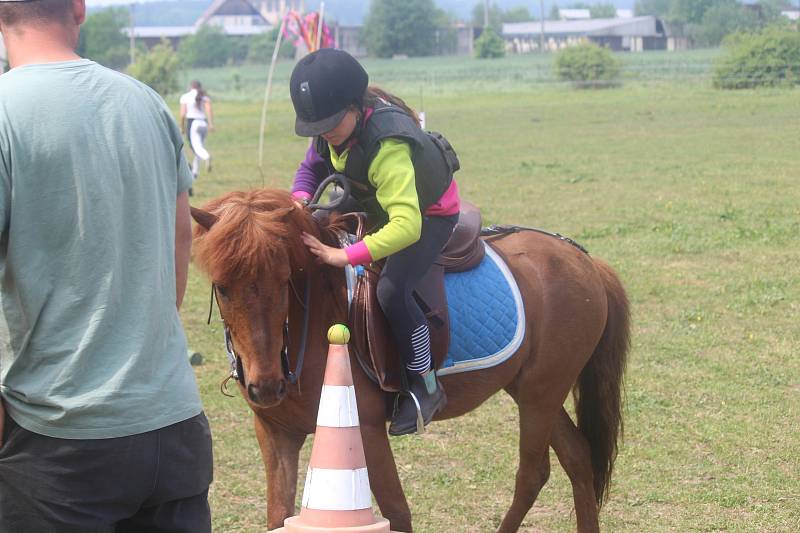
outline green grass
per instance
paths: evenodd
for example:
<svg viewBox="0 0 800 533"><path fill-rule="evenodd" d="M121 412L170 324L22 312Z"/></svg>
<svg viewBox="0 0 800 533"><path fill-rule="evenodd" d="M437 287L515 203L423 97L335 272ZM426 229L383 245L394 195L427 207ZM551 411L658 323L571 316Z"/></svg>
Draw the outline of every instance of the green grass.
<svg viewBox="0 0 800 533"><path fill-rule="evenodd" d="M800 530L800 386L800 285L798 279L800 208L798 140L799 92L791 90L717 92L703 82L626 83L621 89L579 92L549 82L503 88L521 59L511 57L497 79L474 80L465 88L454 78L424 96L430 127L445 132L461 155L462 169L457 176L463 195L483 207L485 221L533 225L572 236L615 267L627 287L633 310L633 346L627 375L626 432L614 476L611 497L600 516L603 531L699 531L792 532ZM392 440L417 530L423 532L492 531L511 502L516 465L517 425L514 404L502 393L465 418L434 425L426 436ZM265 479L248 409L242 399L221 396L217 385L227 372L220 323L206 324L209 284L193 269L183 317L192 346L206 355L206 363L196 369L215 439L216 471L211 498L216 532L264 531ZM228 190L263 186L287 187L308 142L293 136L291 108L282 96L272 106L267 137L266 166L262 177L256 166L259 101L216 101L218 130L207 143L215 157L215 170L197 182L195 204ZM553 456L553 475L524 523L523 531L569 531L575 528L569 483ZM414 63L445 72L466 72L475 64L470 60L426 59ZM395 62L368 62L368 67L388 89ZM400 93L417 106L415 82L397 78ZM231 76L225 69L204 78L213 95L217 89L210 80Z"/></svg>
<svg viewBox="0 0 800 533"><path fill-rule="evenodd" d="M418 106L430 97L454 94L460 95L478 93L489 94L530 91L532 87L566 85L555 76L554 55L511 55L500 59L484 60L462 57L437 57L396 60L367 59L362 61L370 74L371 82L388 87L404 96L413 105ZM621 76L624 82L640 84L683 83L710 85L713 63L720 53L718 49L678 52L650 52L642 54L618 53L614 55L622 65ZM269 65L246 65L220 69L193 69L182 72L182 79L186 87L191 79L200 79L211 92L212 96L220 96L229 101L261 101ZM288 82L294 62L282 61L275 66L273 98L278 101L288 101Z"/></svg>

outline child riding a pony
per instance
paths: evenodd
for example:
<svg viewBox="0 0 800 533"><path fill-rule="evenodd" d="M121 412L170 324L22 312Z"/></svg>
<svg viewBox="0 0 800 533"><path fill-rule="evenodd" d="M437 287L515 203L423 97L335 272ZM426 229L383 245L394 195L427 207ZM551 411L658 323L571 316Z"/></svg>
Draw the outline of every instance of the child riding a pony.
<svg viewBox="0 0 800 533"><path fill-rule="evenodd" d="M449 239L458 218L460 200L453 172L459 167L455 154L443 138L422 131L418 115L400 99L368 84L368 74L352 56L342 50L322 49L308 55L297 64L291 76L290 91L296 115L295 131L298 135L314 138L295 176L292 194L299 202L307 203L322 180L334 173L343 174L352 184L352 197L360 204L358 208L381 221L376 230L361 241L342 249L327 246L306 233L303 241L321 262L337 267L361 265L386 258L377 288L378 300L390 324L393 338L405 362L410 394L402 399L388 429L393 436L415 432L418 407L426 426L446 402L446 395L432 367L430 335L426 318L413 296L414 289L432 265Z"/></svg>

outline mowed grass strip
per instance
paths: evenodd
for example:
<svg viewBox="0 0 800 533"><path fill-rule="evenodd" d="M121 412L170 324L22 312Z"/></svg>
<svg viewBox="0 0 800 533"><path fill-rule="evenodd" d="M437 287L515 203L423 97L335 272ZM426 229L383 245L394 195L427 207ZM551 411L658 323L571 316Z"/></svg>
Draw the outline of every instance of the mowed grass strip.
<svg viewBox="0 0 800 533"><path fill-rule="evenodd" d="M674 83L596 91L576 91L544 84L513 92L445 89L424 99L430 128L444 132L457 148L463 166L457 177L463 196L483 207L485 223L511 223L535 226L572 236L617 269L627 288L633 309L633 345L627 377L625 432L609 501L600 515L604 531L749 531L792 532L800 530L800 364L795 352L800 344L800 289L797 282L800 217L798 116L800 104L797 91L716 92L699 84ZM514 403L502 392L466 418L435 424L427 435L392 440L417 532L491 531L497 527L512 498L517 457L517 417ZM193 268L183 318L192 346L206 355L206 363L196 369L215 439L216 474L211 497L216 532L265 530L265 478L248 408L233 388L234 399L219 394L219 383L228 371L218 319L206 326L210 284ZM194 204L235 188L288 187L308 142L293 135L293 115L286 99L278 99L270 109L264 172L256 168L260 102L216 102L218 131L208 139L216 167L196 183ZM553 455L551 478L525 522L522 531L569 531L575 528L570 485ZM300 469L301 485L310 448L309 438ZM415 104L415 94L401 94Z"/></svg>

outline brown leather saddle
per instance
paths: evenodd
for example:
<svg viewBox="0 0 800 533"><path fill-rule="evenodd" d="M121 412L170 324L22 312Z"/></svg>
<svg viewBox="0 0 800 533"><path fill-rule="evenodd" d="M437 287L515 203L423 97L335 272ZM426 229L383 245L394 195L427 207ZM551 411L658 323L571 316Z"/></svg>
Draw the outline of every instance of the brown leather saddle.
<svg viewBox="0 0 800 533"><path fill-rule="evenodd" d="M444 272L461 272L477 267L485 255L484 244L480 238L481 226L481 215L478 207L463 201L457 224L451 237L440 256L416 288L414 296L428 319L431 336L431 347L435 368L439 369L448 351L450 339L449 317L444 282ZM376 289L383 262L377 262L365 267L362 275L358 276L350 309L349 323L353 332L350 345L363 369L384 391L399 392L403 387L403 363L392 341L390 329L377 300ZM362 214L352 214L357 220L356 237L359 241L364 236L366 224Z"/></svg>

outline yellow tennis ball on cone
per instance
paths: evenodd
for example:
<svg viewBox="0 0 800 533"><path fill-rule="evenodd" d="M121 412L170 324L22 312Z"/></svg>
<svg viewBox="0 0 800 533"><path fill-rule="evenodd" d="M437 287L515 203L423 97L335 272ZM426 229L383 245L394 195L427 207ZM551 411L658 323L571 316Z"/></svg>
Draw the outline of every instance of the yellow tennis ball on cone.
<svg viewBox="0 0 800 533"><path fill-rule="evenodd" d="M349 343L350 337L350 331L345 325L341 324L335 324L329 328L327 335L329 343L339 345L345 345Z"/></svg>

